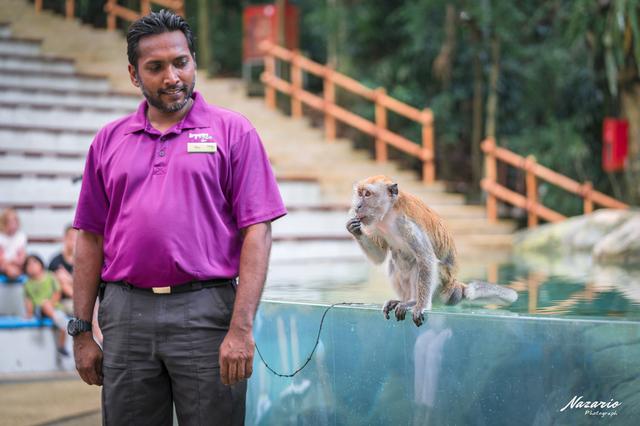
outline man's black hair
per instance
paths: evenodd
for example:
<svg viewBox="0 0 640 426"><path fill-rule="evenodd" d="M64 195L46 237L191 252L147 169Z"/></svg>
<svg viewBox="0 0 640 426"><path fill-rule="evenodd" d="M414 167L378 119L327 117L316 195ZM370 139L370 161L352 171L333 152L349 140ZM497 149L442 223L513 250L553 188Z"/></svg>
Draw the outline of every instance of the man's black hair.
<svg viewBox="0 0 640 426"><path fill-rule="evenodd" d="M175 31L181 31L185 36L190 51L193 58L195 58L194 41L192 30L185 19L178 15L168 10L163 9L158 12L153 12L132 23L129 28L127 34L127 53L129 63L137 69L139 54L138 47L140 39L146 36Z"/></svg>

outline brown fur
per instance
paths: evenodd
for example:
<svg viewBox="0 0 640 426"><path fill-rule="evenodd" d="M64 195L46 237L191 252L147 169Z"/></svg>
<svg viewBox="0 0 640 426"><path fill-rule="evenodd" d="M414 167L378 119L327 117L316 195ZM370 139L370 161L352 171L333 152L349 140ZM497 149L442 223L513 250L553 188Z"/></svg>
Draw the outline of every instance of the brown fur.
<svg viewBox="0 0 640 426"><path fill-rule="evenodd" d="M457 266L456 260L457 254L454 240L448 228L440 216L417 197L404 191L399 191L398 196L393 206L394 210L407 216L430 236L437 257L441 262L439 272L441 282L440 293L447 298L457 286L464 288L465 284L456 280ZM383 183L391 186L394 182L385 175L378 175L364 179L358 184L357 189L364 189L365 185Z"/></svg>

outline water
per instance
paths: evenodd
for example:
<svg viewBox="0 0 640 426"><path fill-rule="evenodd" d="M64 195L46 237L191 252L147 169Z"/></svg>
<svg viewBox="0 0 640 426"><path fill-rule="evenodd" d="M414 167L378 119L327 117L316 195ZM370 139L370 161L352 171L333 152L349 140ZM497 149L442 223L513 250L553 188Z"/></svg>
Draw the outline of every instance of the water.
<svg viewBox="0 0 640 426"><path fill-rule="evenodd" d="M325 307L317 302L364 301L373 305L334 308L327 312L317 348L306 368L293 378L279 377L270 372L256 354L253 376L249 383L247 424L264 425L466 425L588 425L592 424L637 425L640 414L640 276L638 271L592 265L588 259L535 259L527 258L492 265L482 270L462 271L463 278L489 279L516 289L520 299L510 307L458 305L453 307L437 306L426 315L426 323L418 329L411 321L384 320L379 305L392 294L381 269L369 269L361 281L354 279L345 285L309 281L310 291L299 283L271 282L265 294L289 295L290 299L315 302L308 304L263 301L255 323L256 342L268 364L278 372L290 373L303 364L312 351ZM584 403L597 401L603 407L587 408Z"/></svg>
<svg viewBox="0 0 640 426"><path fill-rule="evenodd" d="M625 269L613 266L592 265L587 256L575 256L570 258L552 259L541 257L516 258L512 257L502 261L484 264L480 268L477 264L469 268L462 267L459 276L465 282L476 279L497 283L517 290L519 298L515 303L507 307L488 304L463 304L455 307L435 306L436 310L444 312L480 312L491 315L493 311L529 315L558 317L619 318L640 321L640 269ZM273 266L263 297L268 300L331 304L341 302L362 302L381 306L388 299L395 298L385 273L386 267L369 265L364 261L354 262L336 267L329 264L313 265L296 264L296 275L283 273L278 264Z"/></svg>

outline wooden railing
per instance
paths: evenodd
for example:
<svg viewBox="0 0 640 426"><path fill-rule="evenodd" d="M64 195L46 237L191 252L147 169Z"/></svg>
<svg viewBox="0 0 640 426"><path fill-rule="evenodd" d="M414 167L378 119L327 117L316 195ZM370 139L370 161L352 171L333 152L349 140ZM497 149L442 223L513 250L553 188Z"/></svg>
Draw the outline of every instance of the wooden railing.
<svg viewBox="0 0 640 426"><path fill-rule="evenodd" d="M315 62L303 56L299 52L289 50L265 40L261 45L265 55L265 70L260 79L265 85L265 102L270 109L276 109L276 91L289 95L291 99L291 113L294 118L302 117L302 105L305 104L324 113L324 125L326 138L330 143L336 138L336 120L345 123L375 138L375 157L377 162L382 163L388 161L387 149L389 145L422 161L422 177L424 183L432 183L435 179L434 144L434 120L432 111L427 108L419 110L387 95L384 88L371 89L355 80L328 67ZM368 120L336 104L335 89L336 85L375 104L375 122ZM388 129L387 124L387 109L422 125L421 140L422 146ZM322 97L303 89L303 71L323 79L323 92ZM279 77L276 72L276 59L291 64L291 82L287 81Z"/></svg>
<svg viewBox="0 0 640 426"><path fill-rule="evenodd" d="M174 11L181 16L185 16L184 4L184 0L140 0L140 11L139 13L131 9L118 5L117 0L108 0L104 8L108 15L107 20L107 29L112 30L116 30L117 18L123 19L127 21L132 22L151 12L151 4L156 4Z"/></svg>
<svg viewBox="0 0 640 426"><path fill-rule="evenodd" d="M75 15L75 0L65 0L65 15L66 19L73 19ZM35 0L34 3L35 7L35 11L36 13L40 13L42 11L43 7L43 0Z"/></svg>
<svg viewBox="0 0 640 426"><path fill-rule="evenodd" d="M534 156L523 157L508 150L497 146L494 139L489 138L482 142L482 149L485 154L485 177L481 183L481 188L487 192L487 215L490 221L497 221L497 200L508 203L526 210L528 214L528 227L536 227L540 218L549 222L558 222L567 218L563 215L546 207L538 202L538 178L583 198L583 210L585 214L592 212L596 204L605 207L617 209L626 209L630 206L595 190L590 182L580 183L537 163ZM526 195L519 194L498 183L497 174L497 163L498 159L526 173Z"/></svg>
<svg viewBox="0 0 640 426"><path fill-rule="evenodd" d="M118 4L117 0L108 0L104 7L105 12L108 14L107 19L107 28L110 30L116 30L117 18L120 18L130 22L134 21L151 12L151 4L156 4L160 6L165 7L174 11L181 16L185 16L184 0L140 0L140 12L127 8ZM75 0L65 0L65 15L67 19L73 19L75 15ZM43 8L43 0L35 0L35 10L38 14Z"/></svg>

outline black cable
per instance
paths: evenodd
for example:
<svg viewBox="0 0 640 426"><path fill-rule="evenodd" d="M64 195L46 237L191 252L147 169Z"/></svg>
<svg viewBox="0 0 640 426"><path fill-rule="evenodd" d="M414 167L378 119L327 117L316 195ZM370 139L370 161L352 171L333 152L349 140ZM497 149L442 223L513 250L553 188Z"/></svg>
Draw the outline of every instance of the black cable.
<svg viewBox="0 0 640 426"><path fill-rule="evenodd" d="M327 307L324 312L321 319L317 336L314 346L304 364L292 373L288 374L283 374L279 373L272 368L265 360L259 349L257 343L255 346L260 358L268 370L274 374L279 377L286 377L288 378L293 377L306 367L311 360L318 346L321 333L323 327L323 323L328 312L330 310L334 307L339 305L348 306L364 305L364 303L348 302L338 302L340 303L335 303Z"/></svg>

